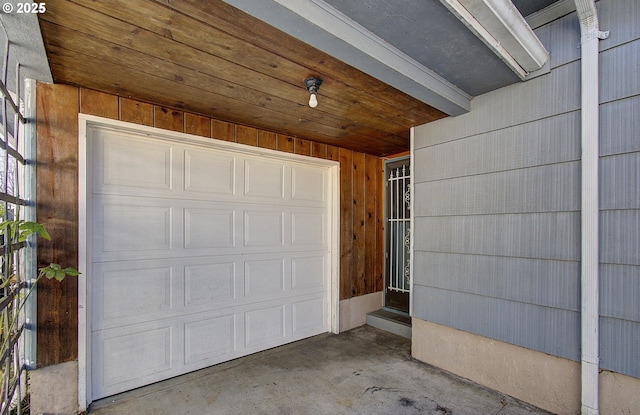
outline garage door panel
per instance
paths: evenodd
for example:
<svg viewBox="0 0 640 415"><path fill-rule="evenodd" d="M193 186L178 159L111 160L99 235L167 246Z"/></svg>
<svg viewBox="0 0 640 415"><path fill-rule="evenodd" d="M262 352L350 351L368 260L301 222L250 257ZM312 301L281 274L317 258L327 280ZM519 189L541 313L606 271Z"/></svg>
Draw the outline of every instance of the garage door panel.
<svg viewBox="0 0 640 415"><path fill-rule="evenodd" d="M95 196L94 201L95 206L93 221L93 254L94 260L113 260L127 257L146 256L151 252L165 253L171 250L176 236L173 227L175 223L173 216L177 213L172 202L160 200L114 196Z"/></svg>
<svg viewBox="0 0 640 415"><path fill-rule="evenodd" d="M170 250L172 246L172 236L171 221L173 210L171 206L143 205L134 206L130 205L127 206L113 203L103 205L103 213L102 228L98 230L97 237L102 236L101 241L102 252L145 251Z"/></svg>
<svg viewBox="0 0 640 415"><path fill-rule="evenodd" d="M317 255L319 256L297 257L291 258L292 280L292 290L297 294L310 291L326 291L326 287L327 283L326 278L327 273L326 265L327 259L325 255Z"/></svg>
<svg viewBox="0 0 640 415"><path fill-rule="evenodd" d="M110 132L99 136L95 146L94 158L96 165L94 180L94 189L99 192L112 186L123 187L131 187L144 192L150 189L170 190L173 188L172 181L174 150L171 145L144 139L136 138L114 132Z"/></svg>
<svg viewBox="0 0 640 415"><path fill-rule="evenodd" d="M327 191L327 173L326 169L302 166L293 166L291 169L291 198L294 200L321 202L325 202Z"/></svg>
<svg viewBox="0 0 640 415"><path fill-rule="evenodd" d="M308 336L321 333L327 331L327 321L326 317L327 309L327 305L324 296L295 302L292 305L292 332L293 336Z"/></svg>
<svg viewBox="0 0 640 415"><path fill-rule="evenodd" d="M232 314L211 318L186 323L184 327L185 337L185 350L184 361L186 365L201 365L213 362L218 362L221 356L233 356L236 351L236 318L235 314Z"/></svg>
<svg viewBox="0 0 640 415"><path fill-rule="evenodd" d="M171 374L174 361L171 351L175 351L172 346L175 329L171 326L167 325L163 327L137 327L135 331L125 332L117 331L97 332L93 337L93 343L97 349L93 353L99 353L102 357L99 363L101 366L99 372L102 376L95 376L93 386L95 390L103 391L103 396L120 391L124 388L131 388L145 384L147 379L156 377L162 373Z"/></svg>
<svg viewBox="0 0 640 415"><path fill-rule="evenodd" d="M279 162L256 159L246 159L244 163L244 195L247 196L263 198L282 199L285 197L284 190L284 180L285 168L284 164Z"/></svg>
<svg viewBox="0 0 640 415"><path fill-rule="evenodd" d="M261 259L263 260L244 261L244 268L245 289L244 293L245 297L250 299L271 298L282 295L285 290L285 268L283 259Z"/></svg>
<svg viewBox="0 0 640 415"><path fill-rule="evenodd" d="M244 212L244 247L280 247L284 246L284 221L285 217L284 212L279 210L273 211L248 210Z"/></svg>
<svg viewBox="0 0 640 415"><path fill-rule="evenodd" d="M254 309L246 312L244 316L245 322L245 347L249 349L260 347L268 347L273 344L281 343L285 335L285 305L274 306Z"/></svg>
<svg viewBox="0 0 640 415"><path fill-rule="evenodd" d="M108 270L98 264L94 269L93 297L96 302L93 320L94 328L147 319L157 319L172 312L176 297L174 288L176 284L172 267L168 266L139 269L132 269L126 266L122 269Z"/></svg>
<svg viewBox="0 0 640 415"><path fill-rule="evenodd" d="M237 179L236 170L236 164L237 160L235 156L228 154L217 154L201 149L186 149L184 152L184 191L190 193L201 194L205 197L210 197L211 194L216 195L235 195Z"/></svg>
<svg viewBox="0 0 640 415"><path fill-rule="evenodd" d="M326 212L321 210L313 211L303 210L291 213L291 241L294 246L314 246L322 247L326 245Z"/></svg>
<svg viewBox="0 0 640 415"><path fill-rule="evenodd" d="M185 249L202 249L225 248L233 248L236 244L235 217L236 213L235 209L215 209L193 208L184 208L184 245Z"/></svg>
<svg viewBox="0 0 640 415"><path fill-rule="evenodd" d="M223 263L217 263L197 265L188 265L184 267L185 280L184 284L185 300L185 307L189 312L191 308L206 309L210 309L219 308L227 304L231 304L236 297L237 287L236 265L235 262L227 262Z"/></svg>

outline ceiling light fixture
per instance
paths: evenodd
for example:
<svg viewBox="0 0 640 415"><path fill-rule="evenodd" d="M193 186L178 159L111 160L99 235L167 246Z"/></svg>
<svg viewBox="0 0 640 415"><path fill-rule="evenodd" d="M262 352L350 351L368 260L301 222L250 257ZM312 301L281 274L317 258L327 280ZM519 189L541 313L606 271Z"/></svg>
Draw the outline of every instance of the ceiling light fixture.
<svg viewBox="0 0 640 415"><path fill-rule="evenodd" d="M310 77L306 79L305 78L304 82L307 89L310 94L309 105L312 109L313 108L317 107L318 103L316 95L317 95L319 88L323 81L321 79L314 77Z"/></svg>

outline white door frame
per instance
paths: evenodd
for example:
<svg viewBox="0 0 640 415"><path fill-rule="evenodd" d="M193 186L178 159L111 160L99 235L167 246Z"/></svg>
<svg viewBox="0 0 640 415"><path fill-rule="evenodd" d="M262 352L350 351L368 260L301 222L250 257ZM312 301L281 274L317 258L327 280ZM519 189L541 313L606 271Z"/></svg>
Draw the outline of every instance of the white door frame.
<svg viewBox="0 0 640 415"><path fill-rule="evenodd" d="M329 326L331 332L337 334L339 330L339 265L340 255L339 162L287 153L165 130L89 115L79 114L79 175L78 180L79 224L78 269L82 272L78 280L78 396L79 412L85 411L91 402L91 311L92 303L91 295L90 256L92 252L90 231L87 225L92 220L90 203L91 169L88 165L89 156L88 151L87 134L91 126L104 127L146 135L165 140L191 144L249 155L258 155L262 157L326 167L328 171L330 192L328 199L330 210L330 277Z"/></svg>

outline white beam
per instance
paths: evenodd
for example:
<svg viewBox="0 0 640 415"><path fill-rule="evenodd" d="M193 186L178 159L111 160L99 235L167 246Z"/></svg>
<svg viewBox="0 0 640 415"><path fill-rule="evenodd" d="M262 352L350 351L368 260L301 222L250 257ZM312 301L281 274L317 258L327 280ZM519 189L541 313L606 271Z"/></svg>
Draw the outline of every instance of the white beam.
<svg viewBox="0 0 640 415"><path fill-rule="evenodd" d="M524 18L510 0L441 0L441 2L499 57L523 80L531 73L542 68L549 58L549 54L528 24Z"/></svg>

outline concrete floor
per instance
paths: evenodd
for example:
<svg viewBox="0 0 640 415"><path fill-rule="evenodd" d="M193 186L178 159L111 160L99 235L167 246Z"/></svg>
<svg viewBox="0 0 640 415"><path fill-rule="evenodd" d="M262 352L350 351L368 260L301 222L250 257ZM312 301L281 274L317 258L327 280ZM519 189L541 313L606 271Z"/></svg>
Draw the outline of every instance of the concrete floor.
<svg viewBox="0 0 640 415"><path fill-rule="evenodd" d="M284 414L431 414L436 415L453 414L531 415L549 413L412 359L410 355L410 340L367 326L363 326L339 335L325 334L239 359L95 402L88 412L93 415L150 414L158 415L251 414L279 415Z"/></svg>

